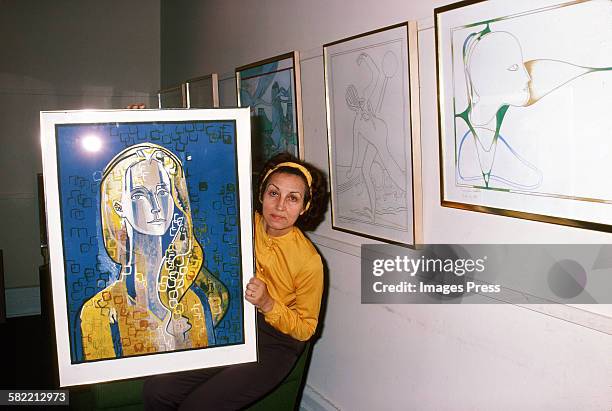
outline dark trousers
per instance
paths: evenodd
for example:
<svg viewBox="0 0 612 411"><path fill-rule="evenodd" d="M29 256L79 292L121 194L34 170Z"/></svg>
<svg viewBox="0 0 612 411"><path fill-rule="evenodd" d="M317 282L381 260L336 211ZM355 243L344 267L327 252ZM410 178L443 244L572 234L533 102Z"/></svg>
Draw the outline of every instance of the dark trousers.
<svg viewBox="0 0 612 411"><path fill-rule="evenodd" d="M305 344L281 333L266 323L262 315L258 314L258 362L154 376L145 381L143 395L146 410L239 410L261 398L275 387L288 375L302 351Z"/></svg>

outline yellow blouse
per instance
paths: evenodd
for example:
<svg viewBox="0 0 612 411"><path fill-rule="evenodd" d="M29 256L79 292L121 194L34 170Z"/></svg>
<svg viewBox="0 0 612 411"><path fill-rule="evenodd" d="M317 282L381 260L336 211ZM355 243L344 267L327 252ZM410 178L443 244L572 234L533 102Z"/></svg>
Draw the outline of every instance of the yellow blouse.
<svg viewBox="0 0 612 411"><path fill-rule="evenodd" d="M320 256L312 244L296 226L287 234L277 237L271 237L266 233L263 218L260 214L255 213L255 234L256 276L266 283L268 292L274 301L273 307L269 312L264 314L265 320L276 329L300 341L307 341L314 333L317 325L323 288L323 268Z"/></svg>

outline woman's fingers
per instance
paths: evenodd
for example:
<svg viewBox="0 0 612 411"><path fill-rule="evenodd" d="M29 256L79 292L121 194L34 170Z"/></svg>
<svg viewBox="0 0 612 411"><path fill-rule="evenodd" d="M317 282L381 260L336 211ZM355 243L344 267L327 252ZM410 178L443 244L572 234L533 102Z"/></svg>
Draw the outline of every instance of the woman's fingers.
<svg viewBox="0 0 612 411"><path fill-rule="evenodd" d="M250 290L255 292L262 288L263 287L265 287L265 283L261 280L255 277L251 278L247 285L247 290Z"/></svg>
<svg viewBox="0 0 612 411"><path fill-rule="evenodd" d="M247 285L245 292L245 296L250 302L249 298L253 299L257 297L258 291L261 288L259 283L262 281L258 280L260 281L254 281L259 279L254 278L251 278L251 279Z"/></svg>
<svg viewBox="0 0 612 411"><path fill-rule="evenodd" d="M253 284L257 286L261 286L266 284L260 279L256 277L252 277L249 281L249 284Z"/></svg>
<svg viewBox="0 0 612 411"><path fill-rule="evenodd" d="M249 281L245 290L245 299L250 302L255 306L260 307L266 303L270 298L268 293L266 284L258 278L254 277L249 280Z"/></svg>
<svg viewBox="0 0 612 411"><path fill-rule="evenodd" d="M126 109L142 109L146 108L146 105L143 103L137 103L135 104L131 104L127 106L126 105Z"/></svg>

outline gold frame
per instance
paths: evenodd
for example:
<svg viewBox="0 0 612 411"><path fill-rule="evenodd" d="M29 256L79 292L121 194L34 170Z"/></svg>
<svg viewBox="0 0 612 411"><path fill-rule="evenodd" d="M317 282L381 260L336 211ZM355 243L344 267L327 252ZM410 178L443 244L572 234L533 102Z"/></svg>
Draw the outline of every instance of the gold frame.
<svg viewBox="0 0 612 411"><path fill-rule="evenodd" d="M219 108L218 73L211 73L211 74L190 79L185 82L186 106L188 108ZM191 87L192 83L201 82L203 81L210 81L212 88L212 97L213 107L192 107L191 100Z"/></svg>
<svg viewBox="0 0 612 411"><path fill-rule="evenodd" d="M453 88L441 83L442 59L442 48L440 36L440 15L452 10L486 2L486 0L464 0L459 2L446 5L434 9L434 25L436 61L436 73L437 93L439 144L440 190L441 205L445 207L478 212L547 223L585 229L612 233L612 225L608 224L549 215L494 207L447 200L445 196L445 160L448 156L444 149L444 131L443 104L441 91ZM559 0L557 4L549 7L563 7L584 2L586 0L566 1ZM558 198L570 200L575 198L561 194ZM484 24L498 18L492 16L481 23ZM488 190L504 191L503 189L489 188ZM604 202L603 200L589 199L594 202Z"/></svg>
<svg viewBox="0 0 612 411"><path fill-rule="evenodd" d="M186 84L182 83L177 85L172 86L158 90L157 94L158 98L158 108L162 109L163 108L187 108L187 101ZM162 107L162 96L166 94L177 92L179 90L181 97L181 107Z"/></svg>

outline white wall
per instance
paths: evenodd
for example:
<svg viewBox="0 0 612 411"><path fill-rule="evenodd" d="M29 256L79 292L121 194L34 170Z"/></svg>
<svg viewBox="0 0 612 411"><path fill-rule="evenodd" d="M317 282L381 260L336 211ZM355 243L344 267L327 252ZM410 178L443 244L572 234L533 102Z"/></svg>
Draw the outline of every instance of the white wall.
<svg viewBox="0 0 612 411"><path fill-rule="evenodd" d="M347 410L442 409L447 410L532 409L603 410L612 405L612 323L609 306L589 307L601 315L569 307L522 307L511 305L404 305L361 305L359 244L372 241L331 229L329 217L311 237L319 247L329 267L329 296L322 337L316 344L309 374L306 395L317 394L321 407ZM252 2L232 0L200 2L195 1L162 2L162 84L173 84L188 78L213 72L220 73L221 105L235 105L234 67L296 49L302 53L303 114L305 122L305 154L307 160L327 171L327 148L323 77L322 44L406 20L419 20L419 40L424 216L424 239L426 243L611 242L612 236L608 234L440 207L433 8L446 2L426 0L335 0L331 1L263 0ZM305 397L304 407L312 406L312 401Z"/></svg>
<svg viewBox="0 0 612 411"><path fill-rule="evenodd" d="M42 262L39 243L36 173L42 172L39 136L39 111L90 108L121 108L130 103L142 101L151 105L155 100L150 97L160 86L160 0L135 0L127 2L119 0L64 0L52 1L30 0L1 0L0 5L0 119L0 182L0 213L4 216L0 232L0 249L4 249L5 280L8 288L38 285L38 267Z"/></svg>

